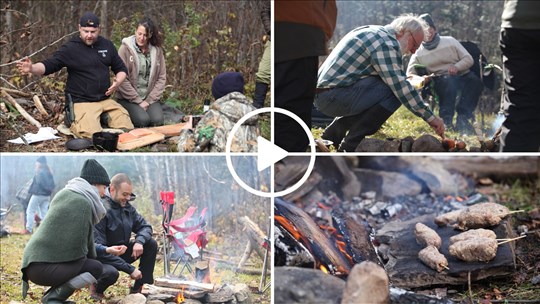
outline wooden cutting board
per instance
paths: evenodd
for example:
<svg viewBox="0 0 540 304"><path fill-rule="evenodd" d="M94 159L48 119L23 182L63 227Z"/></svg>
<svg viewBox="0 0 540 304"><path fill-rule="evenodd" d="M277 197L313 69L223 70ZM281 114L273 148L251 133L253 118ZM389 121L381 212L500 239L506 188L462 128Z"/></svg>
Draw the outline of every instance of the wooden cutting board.
<svg viewBox="0 0 540 304"><path fill-rule="evenodd" d="M147 129L163 134L167 137L173 136L177 136L180 134L181 130L187 128L191 128L191 124L187 122L185 123L181 123L161 126L149 128Z"/></svg>
<svg viewBox="0 0 540 304"><path fill-rule="evenodd" d="M135 138L131 140L123 142L119 142L117 146L117 150L124 151L131 150L149 145L160 141L164 139L165 135L161 133L146 129L145 130L149 131L148 133L140 136L135 136ZM130 133L134 131L140 129L131 130Z"/></svg>

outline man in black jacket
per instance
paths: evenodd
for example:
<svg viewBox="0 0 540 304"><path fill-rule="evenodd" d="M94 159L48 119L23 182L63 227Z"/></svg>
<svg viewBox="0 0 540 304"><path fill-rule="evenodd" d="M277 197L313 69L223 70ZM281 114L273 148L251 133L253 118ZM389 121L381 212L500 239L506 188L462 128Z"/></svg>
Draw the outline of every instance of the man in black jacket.
<svg viewBox="0 0 540 304"><path fill-rule="evenodd" d="M129 202L132 196L132 182L126 174L121 173L112 177L109 192L105 199L106 215L94 228L94 234L97 254L97 258L103 265L103 274L98 280L97 285L91 288L92 297L99 300L103 298L104 291L118 280L119 270L129 274L131 278L135 280L134 284L130 289L130 293L136 293L140 292L144 283L153 283L153 274L157 251L157 243L152 237L152 228ZM125 246L125 252L119 256L107 253L106 248L110 246ZM139 269L130 264L140 258ZM130 241L132 231L135 235L134 241Z"/></svg>
<svg viewBox="0 0 540 304"><path fill-rule="evenodd" d="M120 129L134 129L127 110L110 97L127 76L127 70L115 47L111 41L99 36L100 30L98 17L92 13L88 12L81 17L79 27L79 35L75 36L65 44L50 58L34 64L27 58L17 63L20 73L30 73L37 76L52 74L66 67L68 74L65 90L67 104L70 98L73 103L74 119L71 123L70 129L76 137L91 138L93 133L103 131L100 120L102 113L106 113L103 119L108 127ZM110 82L110 69L114 72L116 76L112 84Z"/></svg>

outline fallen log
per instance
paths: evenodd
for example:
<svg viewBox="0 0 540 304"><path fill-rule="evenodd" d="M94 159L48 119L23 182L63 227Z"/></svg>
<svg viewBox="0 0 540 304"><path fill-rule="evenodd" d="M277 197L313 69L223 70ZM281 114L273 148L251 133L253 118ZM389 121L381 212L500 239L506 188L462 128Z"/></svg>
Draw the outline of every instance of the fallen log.
<svg viewBox="0 0 540 304"><path fill-rule="evenodd" d="M200 299L204 297L208 292L199 290L179 289L167 287L163 287L150 284L144 284L141 293L144 294L166 294L176 296L181 292L185 298L194 299Z"/></svg>
<svg viewBox="0 0 540 304"><path fill-rule="evenodd" d="M41 114L47 116L48 116L48 113L43 106L43 105L40 100L38 96L36 95L35 94L32 98L36 107Z"/></svg>
<svg viewBox="0 0 540 304"><path fill-rule="evenodd" d="M265 253L265 249L262 245L265 241L265 235L263 231L252 221L247 216L239 217L238 223L244 226L243 232L247 235L248 241L246 248L237 268L242 268L249 257L254 250L260 258L264 261ZM271 265L266 265L269 267Z"/></svg>
<svg viewBox="0 0 540 304"><path fill-rule="evenodd" d="M163 287L167 287L179 289L186 289L190 290L194 289L198 289L203 291L212 292L215 290L215 284L209 283L201 283L193 281L178 280L174 279L162 278L156 278L154 281L154 285Z"/></svg>
<svg viewBox="0 0 540 304"><path fill-rule="evenodd" d="M1 95L6 98L7 101L18 110L21 115L28 121L35 126L39 128L43 127L42 126L41 123L40 123L36 120L25 110L20 105L16 100L3 89L1 91Z"/></svg>

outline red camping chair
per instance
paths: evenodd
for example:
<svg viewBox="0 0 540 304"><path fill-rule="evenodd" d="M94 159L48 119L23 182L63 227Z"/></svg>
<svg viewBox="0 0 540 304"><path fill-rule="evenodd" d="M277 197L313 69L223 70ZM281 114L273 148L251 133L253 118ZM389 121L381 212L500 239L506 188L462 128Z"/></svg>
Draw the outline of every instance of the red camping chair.
<svg viewBox="0 0 540 304"><path fill-rule="evenodd" d="M164 229L164 264L165 276L180 277L186 268L193 275L193 270L189 262L198 257L202 258L202 251L207 245L206 233L203 229L206 223L204 218L207 208L203 209L197 219L193 216L198 207L190 206L183 217L172 221L172 217L174 206L174 192L160 192L160 200L163 211L163 216L162 225ZM182 265L177 275L176 273L180 264ZM173 269L170 268L171 263L175 264Z"/></svg>

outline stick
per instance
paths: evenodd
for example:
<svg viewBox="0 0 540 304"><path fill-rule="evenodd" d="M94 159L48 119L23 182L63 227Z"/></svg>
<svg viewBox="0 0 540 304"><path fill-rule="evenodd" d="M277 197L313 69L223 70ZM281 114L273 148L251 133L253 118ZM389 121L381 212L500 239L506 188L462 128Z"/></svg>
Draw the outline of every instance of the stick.
<svg viewBox="0 0 540 304"><path fill-rule="evenodd" d="M26 93L19 90L12 89L3 87L0 88L1 89L5 91L10 94L14 94L19 96L29 98L33 96L29 93Z"/></svg>
<svg viewBox="0 0 540 304"><path fill-rule="evenodd" d="M32 124L40 128L43 126L29 114L20 105L15 99L6 92L3 90L1 90L1 95L5 97L9 103L11 103L19 112L24 118Z"/></svg>
<svg viewBox="0 0 540 304"><path fill-rule="evenodd" d="M474 303L473 300L472 290L471 285L471 273L469 270L468 275L468 285L469 299L471 304Z"/></svg>
<svg viewBox="0 0 540 304"><path fill-rule="evenodd" d="M42 115L48 116L48 113L43 106L38 96L36 95L35 94L32 98L36 107Z"/></svg>
<svg viewBox="0 0 540 304"><path fill-rule="evenodd" d="M447 266L443 265L439 265L442 267L447 270L450 270Z"/></svg>
<svg viewBox="0 0 540 304"><path fill-rule="evenodd" d="M31 57L49 47L57 43L65 38L65 37L70 36L78 32L79 31L75 31L65 35L57 40L43 47L37 51L25 57ZM21 60L17 60L3 64L0 64L0 67L8 66L16 63Z"/></svg>
<svg viewBox="0 0 540 304"><path fill-rule="evenodd" d="M525 210L516 210L515 211L511 211L507 214L519 213L520 212L525 212Z"/></svg>
<svg viewBox="0 0 540 304"><path fill-rule="evenodd" d="M0 104L0 110L5 113L8 113L8 110L4 102L3 102L1 103Z"/></svg>
<svg viewBox="0 0 540 304"><path fill-rule="evenodd" d="M498 246L502 245L502 244L517 240L523 238L527 236L525 235L511 239L509 239L500 243L498 243Z"/></svg>

